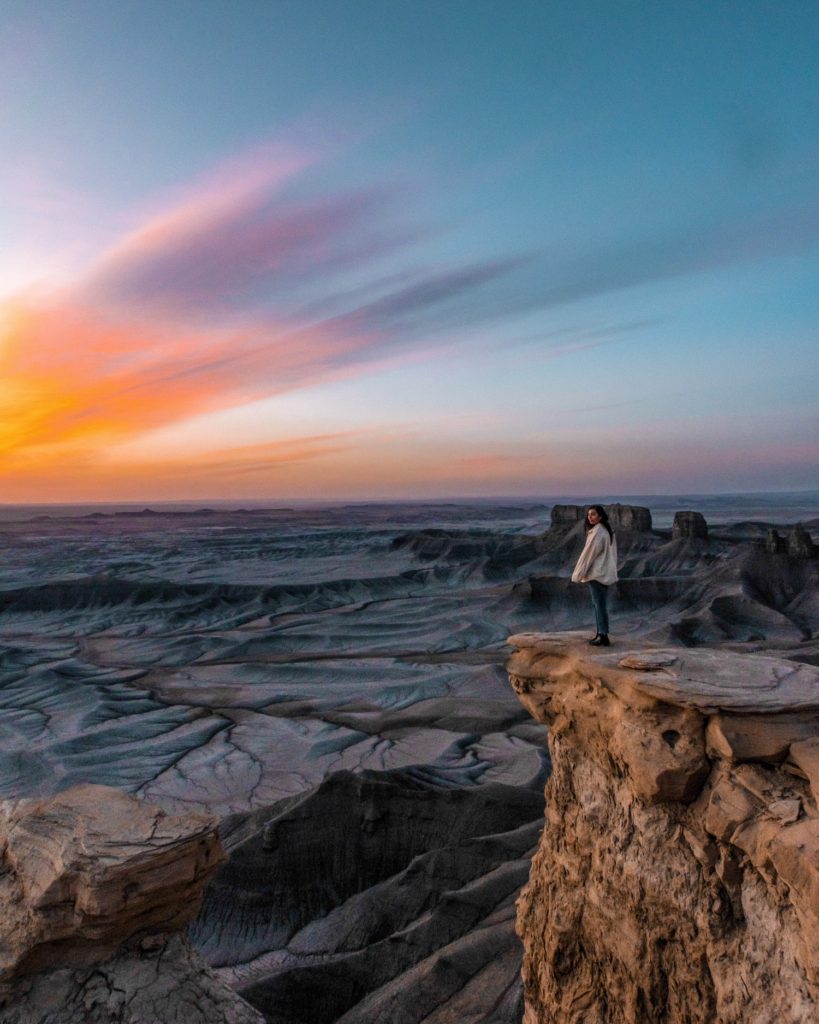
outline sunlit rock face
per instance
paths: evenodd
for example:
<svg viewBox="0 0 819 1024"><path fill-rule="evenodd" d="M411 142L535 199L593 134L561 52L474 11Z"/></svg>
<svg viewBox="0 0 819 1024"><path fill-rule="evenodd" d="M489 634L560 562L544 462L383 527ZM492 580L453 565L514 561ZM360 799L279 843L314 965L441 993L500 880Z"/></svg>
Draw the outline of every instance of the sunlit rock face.
<svg viewBox="0 0 819 1024"><path fill-rule="evenodd" d="M536 1024L587 1021L599 1024L746 1024L807 1024L819 1014L819 669L774 658L721 651L686 651L637 645L595 656L569 635L527 635L510 638L517 650L508 663L511 683L534 718L549 724L553 770L546 791L546 827L518 908L518 929L524 943L525 1023Z"/></svg>
<svg viewBox="0 0 819 1024"><path fill-rule="evenodd" d="M0 804L0 845L3 854L0 875L0 1019L6 1024L142 1024L261 1024L262 1018L219 980L179 934L199 909L203 889L225 857L217 835L215 819L200 815L172 815L116 790L96 785L83 785L45 801L25 800Z"/></svg>

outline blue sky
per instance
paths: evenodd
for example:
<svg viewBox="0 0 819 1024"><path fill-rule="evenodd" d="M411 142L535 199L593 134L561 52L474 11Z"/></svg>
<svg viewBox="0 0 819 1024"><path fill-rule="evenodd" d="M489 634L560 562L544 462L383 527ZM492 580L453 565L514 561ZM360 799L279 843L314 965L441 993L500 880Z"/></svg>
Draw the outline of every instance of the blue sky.
<svg viewBox="0 0 819 1024"><path fill-rule="evenodd" d="M220 497L372 497L789 489L819 486L816 404L819 298L819 7L812 3L481 2L127 2L7 3L0 13L0 143L8 158L0 169L0 318L6 433L0 442L0 472L8 495L16 500Z"/></svg>

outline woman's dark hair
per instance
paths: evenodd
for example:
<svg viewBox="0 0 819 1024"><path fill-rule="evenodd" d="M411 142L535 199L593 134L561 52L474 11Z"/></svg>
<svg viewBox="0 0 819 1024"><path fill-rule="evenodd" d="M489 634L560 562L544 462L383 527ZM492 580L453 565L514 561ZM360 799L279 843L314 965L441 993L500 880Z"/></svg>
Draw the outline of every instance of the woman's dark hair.
<svg viewBox="0 0 819 1024"><path fill-rule="evenodd" d="M608 515L603 506L598 504L593 504L588 506L584 515L584 529L587 534L592 527L588 520L588 512L591 508L596 511L600 518L601 523L609 533L610 538L613 538L613 532Z"/></svg>

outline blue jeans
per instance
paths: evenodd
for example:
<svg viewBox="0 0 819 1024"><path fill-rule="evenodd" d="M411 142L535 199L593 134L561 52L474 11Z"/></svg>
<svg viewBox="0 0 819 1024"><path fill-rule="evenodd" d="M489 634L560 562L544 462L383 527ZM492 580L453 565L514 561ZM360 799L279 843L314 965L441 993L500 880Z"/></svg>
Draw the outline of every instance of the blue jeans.
<svg viewBox="0 0 819 1024"><path fill-rule="evenodd" d="M590 580L589 584L595 617L596 626L598 634L608 635L609 629L609 623L607 607L608 591L608 587L596 580Z"/></svg>

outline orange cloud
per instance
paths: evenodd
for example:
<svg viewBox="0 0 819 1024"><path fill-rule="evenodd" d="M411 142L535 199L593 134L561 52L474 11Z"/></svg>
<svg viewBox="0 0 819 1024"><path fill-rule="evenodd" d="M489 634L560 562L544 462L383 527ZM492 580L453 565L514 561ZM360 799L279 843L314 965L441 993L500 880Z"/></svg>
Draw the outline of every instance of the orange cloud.
<svg viewBox="0 0 819 1024"><path fill-rule="evenodd" d="M61 449L61 458L45 463L20 461L6 464L0 472L5 500L36 501L156 500L189 498L250 497L273 493L283 485L286 493L293 480L317 475L312 463L335 459L360 441L351 432L290 438L282 441L222 449L194 456L178 451L150 458L133 458L124 466L112 450L95 450L67 444Z"/></svg>
<svg viewBox="0 0 819 1024"><path fill-rule="evenodd" d="M365 229L377 195L328 197L299 206L273 201L284 184L315 160L311 153L270 142L224 164L148 215L71 288L37 301L23 299L0 306L0 478L60 473L69 464L79 474L92 465L101 471L107 449L150 430L193 416L233 406L346 373L381 341L377 331L347 323L304 327L251 302L243 307L244 288L267 281L272 273L320 277L340 252L346 261L376 245Z"/></svg>
<svg viewBox="0 0 819 1024"><path fill-rule="evenodd" d="M260 324L244 332L194 332L111 320L86 309L59 304L46 308L18 305L1 311L3 327L0 339L0 472L58 463L70 454L73 459L176 420L269 395L331 372L338 358L367 344L367 339L336 336L326 332L285 330L272 324Z"/></svg>

